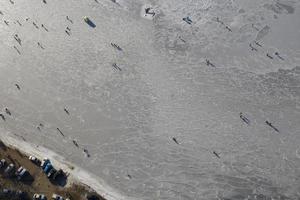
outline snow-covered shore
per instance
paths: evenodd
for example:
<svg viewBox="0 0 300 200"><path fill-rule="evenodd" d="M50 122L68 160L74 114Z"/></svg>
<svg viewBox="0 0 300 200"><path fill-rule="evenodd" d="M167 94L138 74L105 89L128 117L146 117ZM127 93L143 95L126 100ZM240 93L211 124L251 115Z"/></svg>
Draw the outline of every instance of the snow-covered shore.
<svg viewBox="0 0 300 200"><path fill-rule="evenodd" d="M118 193L108 186L100 182L96 176L89 173L83 169L67 161L66 159L50 150L38 145L35 145L25 141L22 141L7 135L1 135L0 140L4 142L8 146L15 148L24 153L28 155L33 155L40 159L45 157L49 158L54 165L58 168L62 169L69 174L68 179L67 187L74 183L86 185L108 200L124 200L128 199Z"/></svg>

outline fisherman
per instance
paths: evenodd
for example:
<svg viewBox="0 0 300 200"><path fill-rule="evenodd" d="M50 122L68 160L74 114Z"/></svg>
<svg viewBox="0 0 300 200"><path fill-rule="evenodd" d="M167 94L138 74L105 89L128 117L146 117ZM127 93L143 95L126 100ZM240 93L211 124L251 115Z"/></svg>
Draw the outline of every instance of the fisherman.
<svg viewBox="0 0 300 200"><path fill-rule="evenodd" d="M179 144L179 143L175 137L172 138L175 143L178 144Z"/></svg>
<svg viewBox="0 0 300 200"><path fill-rule="evenodd" d="M225 28L229 31L232 32L231 27L230 29L227 25Z"/></svg>
<svg viewBox="0 0 300 200"><path fill-rule="evenodd" d="M43 0L43 3L47 4L46 0Z"/></svg>
<svg viewBox="0 0 300 200"><path fill-rule="evenodd" d="M78 149L79 147L78 143L74 140L72 140L73 143Z"/></svg>
<svg viewBox="0 0 300 200"><path fill-rule="evenodd" d="M192 21L189 17L188 15L187 17L183 18L183 22L184 21L189 24L192 24Z"/></svg>
<svg viewBox="0 0 300 200"><path fill-rule="evenodd" d="M260 31L259 30L258 28L253 25L255 24L252 24L252 29L253 27L256 31Z"/></svg>
<svg viewBox="0 0 300 200"><path fill-rule="evenodd" d="M111 47L112 46L117 49L117 50L122 51L122 48L116 44L115 43L111 43Z"/></svg>
<svg viewBox="0 0 300 200"><path fill-rule="evenodd" d="M4 23L7 25L9 25L9 22L5 20L4 19Z"/></svg>
<svg viewBox="0 0 300 200"><path fill-rule="evenodd" d="M148 14L152 15L153 18L155 16L155 12L154 11L150 12L150 10L153 8L149 7L145 9L146 16Z"/></svg>
<svg viewBox="0 0 300 200"><path fill-rule="evenodd" d="M66 29L65 31L67 35L68 34L70 37L70 31L69 33Z"/></svg>
<svg viewBox="0 0 300 200"><path fill-rule="evenodd" d="M214 151L213 150L213 154L218 158L220 158L219 154Z"/></svg>
<svg viewBox="0 0 300 200"><path fill-rule="evenodd" d="M68 17L70 16L66 16L66 19L73 24L73 21Z"/></svg>
<svg viewBox="0 0 300 200"><path fill-rule="evenodd" d="M9 109L7 108L5 108L5 112L9 115L11 116L11 113Z"/></svg>
<svg viewBox="0 0 300 200"><path fill-rule="evenodd" d="M90 157L90 155L87 149L84 148L83 150L87 157Z"/></svg>
<svg viewBox="0 0 300 200"><path fill-rule="evenodd" d="M253 47L251 43L250 42L249 47L250 47L252 51L259 51L257 49Z"/></svg>
<svg viewBox="0 0 300 200"><path fill-rule="evenodd" d="M20 86L17 84L14 85L16 86L18 90L20 90Z"/></svg>
<svg viewBox="0 0 300 200"><path fill-rule="evenodd" d="M279 131L276 127L272 125L272 123L268 121L265 121L266 124L272 128L277 132L279 132Z"/></svg>
<svg viewBox="0 0 300 200"><path fill-rule="evenodd" d="M179 38L182 42L186 43L186 42L180 35Z"/></svg>
<svg viewBox="0 0 300 200"><path fill-rule="evenodd" d="M21 44L21 40L18 36L18 34L15 34L14 36L15 40L19 43L20 46Z"/></svg>
<svg viewBox="0 0 300 200"><path fill-rule="evenodd" d="M5 116L1 113L0 112L0 117L1 117L4 122L5 120Z"/></svg>
<svg viewBox="0 0 300 200"><path fill-rule="evenodd" d="M69 31L71 31L71 30L67 25L66 29Z"/></svg>
<svg viewBox="0 0 300 200"><path fill-rule="evenodd" d="M267 53L267 54L265 55L271 59L273 59L273 57Z"/></svg>
<svg viewBox="0 0 300 200"><path fill-rule="evenodd" d="M206 65L208 66L212 64L210 62L207 58L206 60Z"/></svg>
<svg viewBox="0 0 300 200"><path fill-rule="evenodd" d="M259 42L255 41L254 41L256 45L262 47L262 46Z"/></svg>
<svg viewBox="0 0 300 200"><path fill-rule="evenodd" d="M13 46L15 50L16 50L18 54L21 54L19 50L18 50L16 46Z"/></svg>
<svg viewBox="0 0 300 200"><path fill-rule="evenodd" d="M69 115L70 114L68 110L65 108L64 107L64 111Z"/></svg>
<svg viewBox="0 0 300 200"><path fill-rule="evenodd" d="M22 25L19 21L18 19L17 22L21 27Z"/></svg>
<svg viewBox="0 0 300 200"><path fill-rule="evenodd" d="M250 124L250 120L244 116L242 112L240 112L240 117L246 124Z"/></svg>
<svg viewBox="0 0 300 200"><path fill-rule="evenodd" d="M65 137L65 136L59 128L57 128L57 129L62 136Z"/></svg>
<svg viewBox="0 0 300 200"><path fill-rule="evenodd" d="M38 29L39 28L35 22L33 22L33 25Z"/></svg>
<svg viewBox="0 0 300 200"><path fill-rule="evenodd" d="M43 49L44 49L44 48L40 42L37 43L40 48Z"/></svg>
<svg viewBox="0 0 300 200"><path fill-rule="evenodd" d="M116 69L120 71L122 71L122 69L115 63L113 63L112 66Z"/></svg>
<svg viewBox="0 0 300 200"><path fill-rule="evenodd" d="M278 52L275 52L275 55L282 60L284 60L284 58L282 58Z"/></svg>
<svg viewBox="0 0 300 200"><path fill-rule="evenodd" d="M206 61L206 65L209 66L215 67L215 65L211 63L207 58Z"/></svg>

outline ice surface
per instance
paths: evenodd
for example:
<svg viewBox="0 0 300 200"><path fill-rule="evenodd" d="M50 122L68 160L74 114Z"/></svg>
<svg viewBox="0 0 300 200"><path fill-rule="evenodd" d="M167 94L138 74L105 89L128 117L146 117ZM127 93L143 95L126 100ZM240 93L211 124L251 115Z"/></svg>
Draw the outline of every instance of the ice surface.
<svg viewBox="0 0 300 200"><path fill-rule="evenodd" d="M121 1L100 0L48 0L46 4L39 0L14 0L14 4L4 0L0 4L1 15L0 34L1 48L0 61L0 100L6 120L1 122L1 137L13 136L53 150L72 162L92 173L124 196L145 200L162 199L182 200L195 199L300 199L300 145L300 2L296 0L243 0L183 0ZM143 9L150 4L157 14L152 20L143 16ZM97 27L91 28L82 19L87 15ZM240 111L252 122L248 126L239 118ZM279 133L265 124L266 119L279 129ZM190 26L181 19L188 16L193 22ZM122 52L111 46L111 42L120 45ZM21 45L13 38L16 33L21 40ZM215 67L205 65L207 58ZM4 108L11 110L11 116L5 113ZM213 155L214 150L220 155L220 159ZM73 140L78 143L79 148L74 145ZM173 137L177 138L178 144L173 141ZM251 50L250 43L257 51ZM19 91L15 85L21 86ZM113 67L114 62L119 68Z"/></svg>

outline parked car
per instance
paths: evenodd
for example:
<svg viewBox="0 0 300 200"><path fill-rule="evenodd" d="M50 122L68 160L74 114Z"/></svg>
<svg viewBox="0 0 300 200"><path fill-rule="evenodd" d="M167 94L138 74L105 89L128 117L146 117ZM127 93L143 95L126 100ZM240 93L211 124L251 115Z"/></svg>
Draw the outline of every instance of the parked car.
<svg viewBox="0 0 300 200"><path fill-rule="evenodd" d="M48 174L53 167L51 163L49 163L45 166L44 171L45 172L43 173Z"/></svg>
<svg viewBox="0 0 300 200"><path fill-rule="evenodd" d="M15 165L11 163L11 164L8 165L4 172L5 174L9 176L12 175L15 169Z"/></svg>
<svg viewBox="0 0 300 200"><path fill-rule="evenodd" d="M38 165L42 164L41 163L41 161L37 158L34 156L29 156L29 160L35 164Z"/></svg>
<svg viewBox="0 0 300 200"><path fill-rule="evenodd" d="M47 173L47 177L50 178L54 176L54 174L58 171L54 168L53 168Z"/></svg>
<svg viewBox="0 0 300 200"><path fill-rule="evenodd" d="M6 164L6 160L5 159L1 159L0 162L0 169L4 167L5 167Z"/></svg>
<svg viewBox="0 0 300 200"><path fill-rule="evenodd" d="M45 195L43 194L34 194L33 196L33 200L46 200L47 199Z"/></svg>
<svg viewBox="0 0 300 200"><path fill-rule="evenodd" d="M16 196L21 200L26 199L27 195L27 193L20 190L16 191Z"/></svg>
<svg viewBox="0 0 300 200"><path fill-rule="evenodd" d="M65 199L61 196L57 194L53 194L52 197L53 200L63 200Z"/></svg>
<svg viewBox="0 0 300 200"><path fill-rule="evenodd" d="M16 171L15 175L16 174L18 180L20 180L27 175L28 171L23 167L22 166Z"/></svg>
<svg viewBox="0 0 300 200"><path fill-rule="evenodd" d="M4 188L2 191L3 194L8 195L14 194L12 193L14 192L10 189Z"/></svg>
<svg viewBox="0 0 300 200"><path fill-rule="evenodd" d="M48 158L44 158L42 161L40 166L41 166L43 170L49 162L50 164L50 160Z"/></svg>
<svg viewBox="0 0 300 200"><path fill-rule="evenodd" d="M61 178L61 177L65 178L66 176L66 175L62 169L60 169L55 173L53 174L52 179L53 180L55 181L57 178Z"/></svg>

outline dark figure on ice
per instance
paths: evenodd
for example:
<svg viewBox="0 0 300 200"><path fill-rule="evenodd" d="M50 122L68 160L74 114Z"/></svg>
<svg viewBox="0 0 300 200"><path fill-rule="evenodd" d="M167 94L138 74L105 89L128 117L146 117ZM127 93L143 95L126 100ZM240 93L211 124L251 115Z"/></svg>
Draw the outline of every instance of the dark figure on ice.
<svg viewBox="0 0 300 200"><path fill-rule="evenodd" d="M192 24L192 20L188 17L190 16L183 18L182 20L191 25Z"/></svg>
<svg viewBox="0 0 300 200"><path fill-rule="evenodd" d="M70 16L66 16L66 19L73 24L73 21L68 17Z"/></svg>
<svg viewBox="0 0 300 200"><path fill-rule="evenodd" d="M215 67L215 65L211 63L207 58L206 61L206 65L209 66Z"/></svg>
<svg viewBox="0 0 300 200"><path fill-rule="evenodd" d="M65 30L65 33L70 36L70 32L67 30Z"/></svg>
<svg viewBox="0 0 300 200"><path fill-rule="evenodd" d="M277 132L279 132L279 131L276 127L272 125L272 123L268 121L265 121L266 124L272 128Z"/></svg>
<svg viewBox="0 0 300 200"><path fill-rule="evenodd" d="M150 10L153 9L149 7L145 9L146 16L148 14L153 16L151 17L155 16L155 12Z"/></svg>
<svg viewBox="0 0 300 200"><path fill-rule="evenodd" d="M116 44L115 43L111 43L111 46L115 48L120 51L122 51L122 48Z"/></svg>
<svg viewBox="0 0 300 200"><path fill-rule="evenodd" d="M17 84L14 85L16 86L18 90L20 90L20 86Z"/></svg>
<svg viewBox="0 0 300 200"><path fill-rule="evenodd" d="M71 31L71 30L67 25L66 29L69 31Z"/></svg>
<svg viewBox="0 0 300 200"><path fill-rule="evenodd" d="M9 22L5 20L4 19L4 23L7 25L9 25Z"/></svg>
<svg viewBox="0 0 300 200"><path fill-rule="evenodd" d="M18 21L20 20L16 20L17 23L21 26L23 25Z"/></svg>
<svg viewBox="0 0 300 200"><path fill-rule="evenodd" d="M64 138L65 136L59 128L57 128L58 131Z"/></svg>
<svg viewBox="0 0 300 200"><path fill-rule="evenodd" d="M47 4L46 0L43 0L43 3Z"/></svg>
<svg viewBox="0 0 300 200"><path fill-rule="evenodd" d="M6 120L4 115L2 114L0 114L0 116L4 122Z"/></svg>
<svg viewBox="0 0 300 200"><path fill-rule="evenodd" d="M64 111L69 115L70 115L69 111L65 108L64 107Z"/></svg>
<svg viewBox="0 0 300 200"><path fill-rule="evenodd" d="M37 43L40 48L43 49L44 49L44 48L40 42Z"/></svg>
<svg viewBox="0 0 300 200"><path fill-rule="evenodd" d="M33 25L38 29L39 28L35 22L33 22Z"/></svg>
<svg viewBox="0 0 300 200"><path fill-rule="evenodd" d="M113 63L112 66L116 69L120 71L122 71L122 69L115 63Z"/></svg>
<svg viewBox="0 0 300 200"><path fill-rule="evenodd" d="M279 59L284 60L284 58L280 56L281 55L277 52L275 52L275 54Z"/></svg>
<svg viewBox="0 0 300 200"><path fill-rule="evenodd" d="M257 31L258 31L260 30L256 27L254 26L256 25L252 24L252 28L253 28Z"/></svg>
<svg viewBox="0 0 300 200"><path fill-rule="evenodd" d="M250 47L252 51L259 51L257 49L252 46L252 44L249 44L249 48Z"/></svg>
<svg viewBox="0 0 300 200"><path fill-rule="evenodd" d="M227 25L225 28L229 31L232 32L231 27L230 29Z"/></svg>
<svg viewBox="0 0 300 200"><path fill-rule="evenodd" d="M186 43L186 42L180 35L179 38L182 42Z"/></svg>
<svg viewBox="0 0 300 200"><path fill-rule="evenodd" d="M11 113L9 109L7 108L5 108L5 112L9 115L11 116Z"/></svg>
<svg viewBox="0 0 300 200"><path fill-rule="evenodd" d="M13 46L15 50L16 50L19 55L21 54L17 47L15 46Z"/></svg>
<svg viewBox="0 0 300 200"><path fill-rule="evenodd" d="M245 123L249 125L250 124L250 120L246 117L244 116L242 112L240 112L240 117Z"/></svg>
<svg viewBox="0 0 300 200"><path fill-rule="evenodd" d="M172 138L175 143L178 144L179 144L179 143L175 137Z"/></svg>
<svg viewBox="0 0 300 200"><path fill-rule="evenodd" d="M255 41L255 44L258 46L262 47L262 46L259 42Z"/></svg>
<svg viewBox="0 0 300 200"><path fill-rule="evenodd" d="M90 155L87 149L84 148L83 150L87 157L90 157Z"/></svg>
<svg viewBox="0 0 300 200"><path fill-rule="evenodd" d="M213 150L213 154L218 158L220 158L219 154L214 151Z"/></svg>
<svg viewBox="0 0 300 200"><path fill-rule="evenodd" d="M273 57L267 53L266 56L271 59L273 59Z"/></svg>
<svg viewBox="0 0 300 200"><path fill-rule="evenodd" d="M45 24L41 24L41 26L44 30L48 32L48 29L43 25Z"/></svg>
<svg viewBox="0 0 300 200"><path fill-rule="evenodd" d="M129 174L127 174L128 178L131 179L132 179L132 176Z"/></svg>
<svg viewBox="0 0 300 200"><path fill-rule="evenodd" d="M18 35L19 34L15 34L14 37L14 39L18 42L21 47L22 43L21 45L21 40Z"/></svg>
<svg viewBox="0 0 300 200"><path fill-rule="evenodd" d="M78 143L74 140L72 140L73 143L78 149L79 147Z"/></svg>

